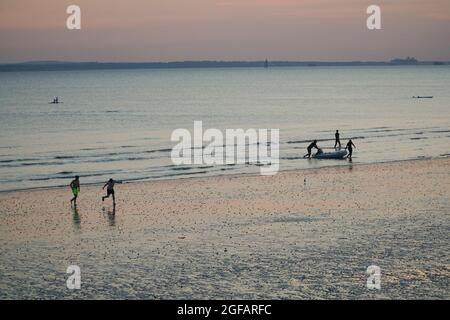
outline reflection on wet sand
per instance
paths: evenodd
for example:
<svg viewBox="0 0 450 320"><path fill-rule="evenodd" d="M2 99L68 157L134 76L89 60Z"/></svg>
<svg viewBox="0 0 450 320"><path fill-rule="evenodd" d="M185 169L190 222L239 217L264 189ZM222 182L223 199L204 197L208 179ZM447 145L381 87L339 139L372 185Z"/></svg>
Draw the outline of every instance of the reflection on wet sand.
<svg viewBox="0 0 450 320"><path fill-rule="evenodd" d="M72 217L73 225L75 230L80 230L81 228L81 220L79 215L78 210L76 206L72 207L72 209L73 214Z"/></svg>
<svg viewBox="0 0 450 320"><path fill-rule="evenodd" d="M103 209L102 209L105 214L106 211L106 215L108 220L109 226L113 227L114 225L115 227L115 218L116 208L114 204L111 211L111 209L106 210L104 206Z"/></svg>

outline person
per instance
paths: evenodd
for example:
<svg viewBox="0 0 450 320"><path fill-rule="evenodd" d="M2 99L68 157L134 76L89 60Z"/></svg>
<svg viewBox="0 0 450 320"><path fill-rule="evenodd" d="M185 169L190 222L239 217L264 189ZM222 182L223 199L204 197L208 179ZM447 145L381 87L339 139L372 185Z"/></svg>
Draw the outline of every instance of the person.
<svg viewBox="0 0 450 320"><path fill-rule="evenodd" d="M120 181L116 181L111 178L105 184L103 187L103 190L106 186L107 188L107 195L102 197L102 200L103 202L105 198L109 198L110 195L112 195L113 203L114 206L115 204L115 200L114 187L115 183L121 183Z"/></svg>
<svg viewBox="0 0 450 320"><path fill-rule="evenodd" d="M306 157L310 158L311 156L311 152L312 148L316 148L318 151L319 149L317 145L317 140L314 140L307 148L307 152L308 152L304 157L304 158Z"/></svg>
<svg viewBox="0 0 450 320"><path fill-rule="evenodd" d="M335 143L334 147L336 150L336 146L339 145L339 149L341 149L340 135L338 130L336 130L335 137Z"/></svg>
<svg viewBox="0 0 450 320"><path fill-rule="evenodd" d="M345 149L348 150L349 154L347 156L351 161L352 159L353 146L355 149L356 147L353 143L351 139L350 138L347 144Z"/></svg>
<svg viewBox="0 0 450 320"><path fill-rule="evenodd" d="M80 185L79 176L75 176L74 180L70 183L70 187L74 196L71 200L71 204L74 203L74 206L76 206L76 202L78 195L80 191Z"/></svg>
<svg viewBox="0 0 450 320"><path fill-rule="evenodd" d="M55 103L58 104L59 103L59 99L57 96L55 99Z"/></svg>

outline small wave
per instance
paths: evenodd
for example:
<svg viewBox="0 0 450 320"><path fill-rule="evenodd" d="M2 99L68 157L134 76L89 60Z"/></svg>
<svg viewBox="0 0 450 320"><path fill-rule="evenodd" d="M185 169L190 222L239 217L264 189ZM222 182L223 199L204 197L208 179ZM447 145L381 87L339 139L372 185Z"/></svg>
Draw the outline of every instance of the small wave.
<svg viewBox="0 0 450 320"><path fill-rule="evenodd" d="M196 171L198 172L193 172L177 173L167 174L163 176L160 177L168 177L184 175L188 175L203 174L208 172L206 171Z"/></svg>
<svg viewBox="0 0 450 320"><path fill-rule="evenodd" d="M69 179L76 173L69 171L62 171L55 174L54 174L43 176L32 177L25 180L32 181L41 181L56 180L60 180ZM77 173L77 175L81 178L85 178L103 176L112 174L116 174L119 172L115 171L101 171L103 172L93 173ZM19 180L9 180L13 182L16 181L24 181L21 179Z"/></svg>
<svg viewBox="0 0 450 320"><path fill-rule="evenodd" d="M182 171L194 169L207 169L215 167L213 166L197 166L199 167L193 166L187 166L189 167L184 166L184 167L179 166L175 166L170 169L175 171L180 170Z"/></svg>
<svg viewBox="0 0 450 320"><path fill-rule="evenodd" d="M55 165L62 165L66 163L60 162L31 162L29 163L21 163L16 165L10 166L12 167L29 166L38 166Z"/></svg>
<svg viewBox="0 0 450 320"><path fill-rule="evenodd" d="M310 143L315 140L318 142L321 142L334 141L334 139L309 139L305 140L292 140L285 142L288 144L297 144L306 143ZM349 138L354 139L365 139L365 136L352 136ZM340 140L342 141L343 140L349 139L344 137Z"/></svg>
<svg viewBox="0 0 450 320"><path fill-rule="evenodd" d="M172 150L173 149L167 148L163 149L159 149L151 150L144 151L144 153L148 153L163 152L168 152Z"/></svg>
<svg viewBox="0 0 450 320"><path fill-rule="evenodd" d="M49 180L56 179L58 178L44 177L42 178L31 178L27 180L30 181L47 181Z"/></svg>
<svg viewBox="0 0 450 320"><path fill-rule="evenodd" d="M40 159L34 158L24 158L22 159L14 159L0 160L0 163L4 163L19 162L32 161L36 161Z"/></svg>
<svg viewBox="0 0 450 320"><path fill-rule="evenodd" d="M303 159L303 157L301 156L294 156L292 157L280 157L281 160L294 160Z"/></svg>
<svg viewBox="0 0 450 320"><path fill-rule="evenodd" d="M307 143L312 141L314 140L295 140L291 141L287 141L288 144L294 144L303 143Z"/></svg>
<svg viewBox="0 0 450 320"><path fill-rule="evenodd" d="M102 150L106 148L104 148L83 148L79 150L83 151L87 151Z"/></svg>
<svg viewBox="0 0 450 320"><path fill-rule="evenodd" d="M69 171L62 171L55 174L60 175L67 175L72 174L75 172Z"/></svg>
<svg viewBox="0 0 450 320"><path fill-rule="evenodd" d="M194 167L174 167L171 169L176 171L180 170L188 170L196 168Z"/></svg>
<svg viewBox="0 0 450 320"><path fill-rule="evenodd" d="M433 130L429 132L438 133L449 133L450 131L450 130Z"/></svg>

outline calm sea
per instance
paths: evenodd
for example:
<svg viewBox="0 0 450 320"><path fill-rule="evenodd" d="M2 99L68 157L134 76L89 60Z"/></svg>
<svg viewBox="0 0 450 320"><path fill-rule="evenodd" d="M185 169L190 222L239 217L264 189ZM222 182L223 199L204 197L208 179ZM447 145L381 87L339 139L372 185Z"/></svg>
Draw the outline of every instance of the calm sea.
<svg viewBox="0 0 450 320"><path fill-rule="evenodd" d="M302 160L307 144L313 139L321 139L319 145L326 148L334 145L334 130L340 129L342 142L351 137L356 145L353 164L426 158L447 157L450 153L450 66L400 66L396 67L327 67L187 69L79 71L0 73L0 191L41 187L67 185L75 174L79 175L83 184L103 182L111 177L126 181L145 180L242 173L258 173L260 168L254 165L216 166L195 165L189 166L173 166L169 153L175 144L169 140L172 130L179 128L193 129L194 120L202 120L204 128L257 128L280 129L280 170L315 168L323 166L348 165L346 160ZM63 104L48 104L57 95ZM431 99L412 99L417 95L434 97Z"/></svg>

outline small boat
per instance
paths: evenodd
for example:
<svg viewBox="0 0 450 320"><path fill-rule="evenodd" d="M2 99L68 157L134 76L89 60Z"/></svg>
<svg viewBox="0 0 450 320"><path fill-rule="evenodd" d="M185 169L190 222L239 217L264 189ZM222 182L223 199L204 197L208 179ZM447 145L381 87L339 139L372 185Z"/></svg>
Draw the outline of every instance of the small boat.
<svg viewBox="0 0 450 320"><path fill-rule="evenodd" d="M320 148L317 153L313 155L312 154L312 158L317 159L342 159L347 155L347 151L344 149L343 151L342 149L329 152L323 152Z"/></svg>

